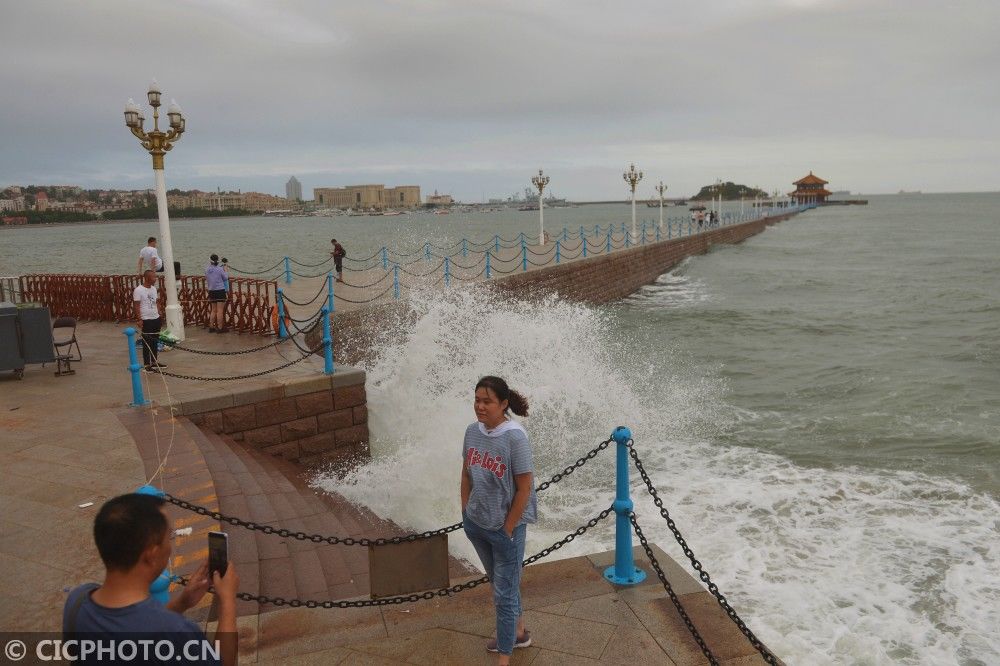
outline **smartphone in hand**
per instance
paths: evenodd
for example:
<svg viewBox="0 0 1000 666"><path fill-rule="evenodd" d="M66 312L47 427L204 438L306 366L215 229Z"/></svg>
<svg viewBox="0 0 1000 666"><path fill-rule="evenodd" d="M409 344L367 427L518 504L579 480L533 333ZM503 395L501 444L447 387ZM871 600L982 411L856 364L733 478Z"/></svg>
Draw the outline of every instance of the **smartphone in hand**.
<svg viewBox="0 0 1000 666"><path fill-rule="evenodd" d="M215 532L213 531L208 533L209 559L209 575L211 578L212 573L218 571L220 576L224 576L228 567L228 535L223 532Z"/></svg>

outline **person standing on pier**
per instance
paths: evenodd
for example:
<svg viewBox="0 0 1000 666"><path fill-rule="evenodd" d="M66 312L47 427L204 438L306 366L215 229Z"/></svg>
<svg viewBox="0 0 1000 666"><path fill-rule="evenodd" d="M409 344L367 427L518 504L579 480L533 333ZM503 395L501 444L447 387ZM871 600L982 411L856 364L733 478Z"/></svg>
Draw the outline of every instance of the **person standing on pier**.
<svg viewBox="0 0 1000 666"><path fill-rule="evenodd" d="M343 282L342 276L343 266L343 259L346 255L346 252L342 245L335 238L331 240L334 250L330 253L334 260L335 268L337 276L336 279L337 282Z"/></svg>
<svg viewBox="0 0 1000 666"><path fill-rule="evenodd" d="M224 333L229 331L225 326L225 311L227 296L227 281L225 267L219 265L219 258L217 254L212 254L205 273L209 304L209 333Z"/></svg>
<svg viewBox="0 0 1000 666"><path fill-rule="evenodd" d="M162 320L158 302L158 292L155 284L157 279L154 271L147 269L143 274L143 283L135 288L133 294L133 299L135 310L135 316L140 326L142 337L142 350L145 369L152 372L157 372L166 365L157 361L160 328Z"/></svg>
<svg viewBox="0 0 1000 666"><path fill-rule="evenodd" d="M163 263L158 254L157 245L157 241L155 237L149 237L147 241L147 245L140 250L137 269L137 273L142 274L146 268L156 271L163 271Z"/></svg>
<svg viewBox="0 0 1000 666"><path fill-rule="evenodd" d="M476 384L474 406L477 422L469 425L464 436L461 484L461 500L464 530L475 549L492 584L496 617L496 638L487 643L487 651L498 653L498 665L508 665L513 649L528 647L531 643L530 632L525 629L521 609L520 583L528 524L537 522L537 503L533 481L533 456L527 435L521 424L508 418L510 411L519 416L528 416L527 400L499 377L485 376Z"/></svg>

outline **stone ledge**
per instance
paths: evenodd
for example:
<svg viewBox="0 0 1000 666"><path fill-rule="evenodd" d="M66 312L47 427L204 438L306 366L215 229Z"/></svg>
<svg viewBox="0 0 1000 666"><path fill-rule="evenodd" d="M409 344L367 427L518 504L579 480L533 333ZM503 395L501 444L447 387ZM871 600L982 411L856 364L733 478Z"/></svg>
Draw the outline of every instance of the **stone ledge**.
<svg viewBox="0 0 1000 666"><path fill-rule="evenodd" d="M289 398L325 390L350 387L358 385L364 386L366 376L364 370L346 366L339 366L333 375L313 375L281 379L272 385L243 387L238 385L220 386L218 390L205 390L185 396L177 396L166 404L173 414L187 416L285 398Z"/></svg>

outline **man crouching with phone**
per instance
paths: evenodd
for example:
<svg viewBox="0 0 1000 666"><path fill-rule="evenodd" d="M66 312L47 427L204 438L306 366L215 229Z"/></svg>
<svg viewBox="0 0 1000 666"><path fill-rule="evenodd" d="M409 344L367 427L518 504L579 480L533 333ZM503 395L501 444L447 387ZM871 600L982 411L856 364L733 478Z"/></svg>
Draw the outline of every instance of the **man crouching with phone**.
<svg viewBox="0 0 1000 666"><path fill-rule="evenodd" d="M173 532L169 519L163 509L165 501L155 495L129 494L111 499L101 507L94 521L94 538L106 571L103 585L84 584L71 591L64 608L63 631L65 640L86 638L101 641L121 641L153 640L171 643L145 656L140 648L136 663L219 663L204 646L192 647L196 642L204 643L205 635L194 622L185 618L182 613L196 605L212 585L218 602L218 628L215 638L223 666L235 666L237 662L236 596L240 579L231 562L222 576L217 570L210 573L207 561L193 574L184 589L164 606L150 596L149 586L169 564ZM93 663L109 663L95 654ZM164 658L166 652L171 652L170 658Z"/></svg>

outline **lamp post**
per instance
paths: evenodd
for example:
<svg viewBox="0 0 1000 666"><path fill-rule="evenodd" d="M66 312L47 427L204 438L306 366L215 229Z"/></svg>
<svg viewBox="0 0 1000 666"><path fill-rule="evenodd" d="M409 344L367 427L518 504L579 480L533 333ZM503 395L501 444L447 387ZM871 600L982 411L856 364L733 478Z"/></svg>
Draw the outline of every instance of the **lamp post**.
<svg viewBox="0 0 1000 666"><path fill-rule="evenodd" d="M637 237L636 216L636 207L635 197L636 187L643 177L642 171L637 171L634 164L630 164L629 170L623 173L623 178L629 185L631 189L632 234L633 239Z"/></svg>
<svg viewBox="0 0 1000 666"><path fill-rule="evenodd" d="M167 111L170 129L165 132L160 130L158 123L161 91L154 78L147 93L149 103L153 108L153 129L147 133L144 129L144 117L140 106L130 98L125 108L126 125L152 157L156 191L160 240L163 252L166 298L166 326L171 333L181 341L185 340L183 311L179 303L169 224L164 173L164 157L185 130L185 120L179 106L172 99Z"/></svg>
<svg viewBox="0 0 1000 666"><path fill-rule="evenodd" d="M551 179L543 174L543 170L539 169L537 176L532 177L531 181L538 190L539 196L539 219L540 229L538 245L545 245L544 228L544 223L543 210L544 206L543 191Z"/></svg>
<svg viewBox="0 0 1000 666"><path fill-rule="evenodd" d="M662 233L663 221L663 196L668 188L663 184L662 179L655 188L659 195L659 229Z"/></svg>

